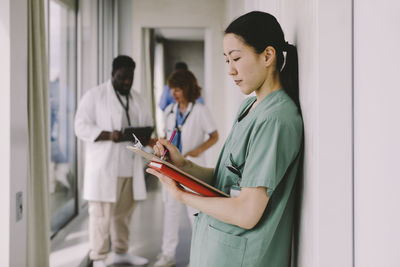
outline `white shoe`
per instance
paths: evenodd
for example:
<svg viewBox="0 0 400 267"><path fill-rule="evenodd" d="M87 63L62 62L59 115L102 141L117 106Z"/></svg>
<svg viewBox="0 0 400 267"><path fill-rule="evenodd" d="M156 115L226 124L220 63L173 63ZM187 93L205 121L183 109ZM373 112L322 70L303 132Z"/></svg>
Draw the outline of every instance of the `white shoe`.
<svg viewBox="0 0 400 267"><path fill-rule="evenodd" d="M94 262L93 260L93 265L91 266L96 267L105 267L107 266L103 260L95 260Z"/></svg>
<svg viewBox="0 0 400 267"><path fill-rule="evenodd" d="M114 256L114 264L123 264L140 265L144 265L148 263L148 259L138 256L125 253L123 254L119 254L115 253Z"/></svg>
<svg viewBox="0 0 400 267"><path fill-rule="evenodd" d="M158 259L154 264L153 266L156 267L170 267L175 266L176 262L174 257L163 254L161 254L156 258Z"/></svg>

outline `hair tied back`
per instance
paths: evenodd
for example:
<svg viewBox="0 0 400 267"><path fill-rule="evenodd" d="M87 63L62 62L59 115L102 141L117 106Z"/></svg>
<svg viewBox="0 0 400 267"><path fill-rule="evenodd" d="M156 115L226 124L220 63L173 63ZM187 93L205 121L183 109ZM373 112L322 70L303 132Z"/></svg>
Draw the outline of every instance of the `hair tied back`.
<svg viewBox="0 0 400 267"><path fill-rule="evenodd" d="M287 52L289 50L290 46L289 42L285 41L283 45L282 50L283 51Z"/></svg>

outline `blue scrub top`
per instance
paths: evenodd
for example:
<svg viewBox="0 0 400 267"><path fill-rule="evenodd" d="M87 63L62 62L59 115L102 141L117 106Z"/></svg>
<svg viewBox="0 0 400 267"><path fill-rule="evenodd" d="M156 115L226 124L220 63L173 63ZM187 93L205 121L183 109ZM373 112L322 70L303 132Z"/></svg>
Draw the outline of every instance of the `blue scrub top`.
<svg viewBox="0 0 400 267"><path fill-rule="evenodd" d="M185 114L181 114L179 104L177 108L176 125L182 125L186 117L190 111L189 109L185 109L187 110L183 113ZM181 139L182 132L178 131L175 136L173 140L172 139L172 144L174 144L179 150L181 154L182 152L182 137Z"/></svg>

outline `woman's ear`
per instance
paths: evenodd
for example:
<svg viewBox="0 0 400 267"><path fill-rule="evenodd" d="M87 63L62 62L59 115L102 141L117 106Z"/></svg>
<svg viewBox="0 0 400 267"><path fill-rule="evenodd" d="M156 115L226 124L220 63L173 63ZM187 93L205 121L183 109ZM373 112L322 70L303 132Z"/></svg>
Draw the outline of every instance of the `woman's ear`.
<svg viewBox="0 0 400 267"><path fill-rule="evenodd" d="M264 61L266 67L270 67L274 62L276 57L276 52L275 48L271 46L267 46L264 51L263 53Z"/></svg>

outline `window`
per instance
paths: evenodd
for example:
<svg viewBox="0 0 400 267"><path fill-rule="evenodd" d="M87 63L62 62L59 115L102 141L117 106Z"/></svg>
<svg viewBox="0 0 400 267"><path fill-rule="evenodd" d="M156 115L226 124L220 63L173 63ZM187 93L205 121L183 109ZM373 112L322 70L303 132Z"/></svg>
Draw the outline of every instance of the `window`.
<svg viewBox="0 0 400 267"><path fill-rule="evenodd" d="M50 146L51 150L50 169L50 191L51 221L51 234L53 235L71 219L77 212L77 198L76 141L73 125L73 121L76 105L76 30L76 1L72 0L49 0L49 75L50 107Z"/></svg>
<svg viewBox="0 0 400 267"><path fill-rule="evenodd" d="M49 56L50 138L51 156L50 169L50 195L51 217L51 232L52 236L65 225L84 208L86 202L80 198L78 192L82 191L83 183L84 147L78 146L74 131L74 116L77 105L77 99L88 89L109 79L111 75L111 66L112 60L117 54L117 48L118 40L116 31L117 27L117 2L113 0L48 0ZM79 13L79 31L77 20Z"/></svg>

